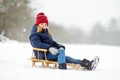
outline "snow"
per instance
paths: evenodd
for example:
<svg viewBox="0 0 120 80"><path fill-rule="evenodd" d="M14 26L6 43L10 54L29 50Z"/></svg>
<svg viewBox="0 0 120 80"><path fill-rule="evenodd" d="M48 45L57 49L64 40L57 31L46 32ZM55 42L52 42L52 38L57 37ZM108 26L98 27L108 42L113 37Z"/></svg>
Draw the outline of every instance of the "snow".
<svg viewBox="0 0 120 80"><path fill-rule="evenodd" d="M120 47L112 46L94 45L84 45L78 44L80 45L70 44L64 44L66 47L66 55L72 56L72 57L81 59L85 58L90 59L94 58L96 55L100 57L100 62L97 68L93 71L75 70L70 68L67 70L62 70L50 68L45 68L41 67L41 63L37 63L35 67L32 67L31 64L32 64L30 60L27 59L31 57L32 49L30 43L22 43L15 41L11 41L7 42L0 42L0 80L37 80L41 79L46 80L83 80L105 80L103 79L110 80L120 80L120 75L119 77L120 71L120 57L119 59L120 53Z"/></svg>

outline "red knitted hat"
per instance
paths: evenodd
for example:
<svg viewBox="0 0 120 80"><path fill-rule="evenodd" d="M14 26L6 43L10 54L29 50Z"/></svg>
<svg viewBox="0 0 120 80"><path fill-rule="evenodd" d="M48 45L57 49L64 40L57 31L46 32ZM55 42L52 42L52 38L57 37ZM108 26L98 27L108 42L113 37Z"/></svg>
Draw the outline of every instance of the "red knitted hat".
<svg viewBox="0 0 120 80"><path fill-rule="evenodd" d="M42 12L40 14L39 12L36 18L36 23L37 27L40 23L46 23L48 27L48 20L46 15Z"/></svg>

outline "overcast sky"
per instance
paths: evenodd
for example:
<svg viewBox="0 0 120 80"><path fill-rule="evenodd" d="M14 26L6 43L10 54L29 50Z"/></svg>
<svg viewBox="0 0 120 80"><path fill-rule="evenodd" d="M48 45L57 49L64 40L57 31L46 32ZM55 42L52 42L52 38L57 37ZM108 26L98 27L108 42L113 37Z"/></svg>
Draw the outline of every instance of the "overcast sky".
<svg viewBox="0 0 120 80"><path fill-rule="evenodd" d="M67 27L71 26L69 25L74 25L80 27L82 29L86 30L86 31L90 30L91 26L96 22L101 21L103 24L108 22L111 18L117 18L119 17L120 19L120 0L32 0L32 7L36 8L36 10L35 14L37 14L39 12L43 11L47 15L49 20L55 22L59 24L64 25Z"/></svg>

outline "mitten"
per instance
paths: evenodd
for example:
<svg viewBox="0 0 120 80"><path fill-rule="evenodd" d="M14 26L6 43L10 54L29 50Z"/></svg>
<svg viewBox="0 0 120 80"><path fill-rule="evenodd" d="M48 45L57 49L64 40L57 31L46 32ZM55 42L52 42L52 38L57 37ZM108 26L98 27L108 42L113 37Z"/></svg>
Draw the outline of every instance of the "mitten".
<svg viewBox="0 0 120 80"><path fill-rule="evenodd" d="M54 55L58 54L58 50L56 48L52 47L49 48L49 52L50 52Z"/></svg>

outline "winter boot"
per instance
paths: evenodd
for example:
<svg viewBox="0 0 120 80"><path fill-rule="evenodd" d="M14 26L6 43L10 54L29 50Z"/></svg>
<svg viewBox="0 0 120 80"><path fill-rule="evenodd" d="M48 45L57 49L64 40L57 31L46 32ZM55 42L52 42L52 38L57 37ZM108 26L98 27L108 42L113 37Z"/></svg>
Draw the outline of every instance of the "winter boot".
<svg viewBox="0 0 120 80"><path fill-rule="evenodd" d="M85 69L90 70L92 62L86 59L83 59L81 65L81 66L87 68Z"/></svg>
<svg viewBox="0 0 120 80"><path fill-rule="evenodd" d="M67 68L66 63L62 63L58 65L60 66L57 68L62 69L66 70Z"/></svg>
<svg viewBox="0 0 120 80"><path fill-rule="evenodd" d="M97 65L99 62L99 57L97 55L92 61L86 60L88 59L83 59L82 64L81 62L81 66L85 67L87 70L94 70L97 66Z"/></svg>

